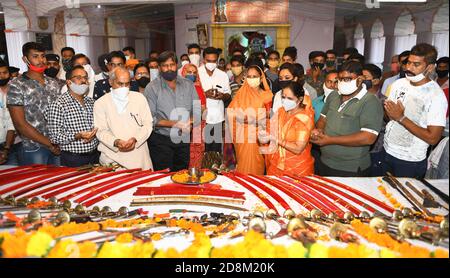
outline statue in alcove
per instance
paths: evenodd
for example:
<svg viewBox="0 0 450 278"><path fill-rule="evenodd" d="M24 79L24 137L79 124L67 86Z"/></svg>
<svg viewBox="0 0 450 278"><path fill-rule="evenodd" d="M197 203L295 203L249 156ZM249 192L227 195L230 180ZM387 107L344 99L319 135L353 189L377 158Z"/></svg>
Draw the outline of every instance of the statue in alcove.
<svg viewBox="0 0 450 278"><path fill-rule="evenodd" d="M217 22L228 22L227 17L225 13L226 1L227 0L216 0L215 3L215 10L214 21Z"/></svg>
<svg viewBox="0 0 450 278"><path fill-rule="evenodd" d="M242 32L242 34L238 34L233 36L229 38L228 48L230 52L232 51L239 50L243 52L246 57L248 57L254 53L263 53L267 54L270 51L274 49L273 39L268 35L255 31L248 31L246 32Z"/></svg>

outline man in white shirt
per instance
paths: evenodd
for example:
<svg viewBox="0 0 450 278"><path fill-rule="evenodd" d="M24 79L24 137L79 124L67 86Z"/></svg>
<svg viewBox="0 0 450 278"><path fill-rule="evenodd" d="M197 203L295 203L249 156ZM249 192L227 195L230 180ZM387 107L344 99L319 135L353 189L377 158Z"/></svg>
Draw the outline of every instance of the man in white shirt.
<svg viewBox="0 0 450 278"><path fill-rule="evenodd" d="M206 102L207 113L206 117L205 136L205 152L212 151L222 153L222 137L223 123L225 119L224 114L224 102L231 98L231 91L227 74L216 67L219 56L217 49L210 47L203 50L203 59L204 64L198 70L201 83L207 99Z"/></svg>
<svg viewBox="0 0 450 278"><path fill-rule="evenodd" d="M429 146L437 144L441 138L442 132L446 123L447 102L444 93L437 83L429 78L429 74L433 71L437 56L436 48L428 44L422 43L413 47L409 56L406 68L406 78L400 79L393 83L389 92L388 98L385 103L385 110L390 119L386 127L386 133L384 139L384 161L382 162L383 172L390 171L394 176L421 178L425 175L427 167L427 150Z"/></svg>
<svg viewBox="0 0 450 278"><path fill-rule="evenodd" d="M0 165L8 162L8 157L13 146L15 135L15 131L8 109L6 100L7 96L8 84L10 79L10 75L9 71L8 66L4 61L0 59Z"/></svg>
<svg viewBox="0 0 450 278"><path fill-rule="evenodd" d="M150 135L153 129L153 118L147 101L144 95L138 92L130 91L130 84L131 78L128 70L118 66L109 76L111 84L111 92L105 95L96 101L94 105L94 126L98 129L96 136L100 143L97 147L101 154L99 159L101 164L105 164L116 163L127 169L138 168L146 170L153 168L148 146L146 142Z"/></svg>

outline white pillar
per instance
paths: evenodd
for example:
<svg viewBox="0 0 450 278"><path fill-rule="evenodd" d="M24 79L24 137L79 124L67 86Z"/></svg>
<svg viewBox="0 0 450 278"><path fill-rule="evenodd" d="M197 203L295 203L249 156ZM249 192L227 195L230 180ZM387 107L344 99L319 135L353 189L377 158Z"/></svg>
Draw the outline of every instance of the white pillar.
<svg viewBox="0 0 450 278"><path fill-rule="evenodd" d="M35 41L35 34L31 32L25 31L14 31L5 33L7 46L8 57L9 61L9 65L20 68L20 72L24 72L28 69L26 64L22 60L23 55L22 54L22 46L26 43L31 41Z"/></svg>

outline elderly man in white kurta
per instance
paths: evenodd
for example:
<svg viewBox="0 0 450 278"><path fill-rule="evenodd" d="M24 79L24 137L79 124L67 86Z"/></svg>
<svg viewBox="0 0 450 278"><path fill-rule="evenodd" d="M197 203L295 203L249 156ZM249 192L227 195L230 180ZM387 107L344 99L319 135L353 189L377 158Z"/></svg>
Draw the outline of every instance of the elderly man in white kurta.
<svg viewBox="0 0 450 278"><path fill-rule="evenodd" d="M143 95L137 92L129 91L130 81L130 75L128 71L121 68L117 68L110 74L111 92L103 96L94 103L94 126L98 128L97 137L100 142L98 149L101 153L100 162L102 164L116 163L127 169L136 168L149 169L153 169L148 147L146 141L152 132L153 126L153 120L148 103Z"/></svg>

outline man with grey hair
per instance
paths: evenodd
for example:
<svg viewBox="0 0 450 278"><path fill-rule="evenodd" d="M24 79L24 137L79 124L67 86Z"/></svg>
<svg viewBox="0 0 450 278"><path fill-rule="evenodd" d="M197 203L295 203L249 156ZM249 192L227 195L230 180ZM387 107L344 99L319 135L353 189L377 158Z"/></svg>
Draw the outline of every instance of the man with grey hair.
<svg viewBox="0 0 450 278"><path fill-rule="evenodd" d="M100 158L100 163L105 164L116 163L123 167L128 169L132 168L153 169L149 151L147 144L145 144L153 129L153 118L148 104L145 97L141 94L130 90L130 76L129 71L119 66L110 73L109 80L111 87L111 93L105 95L94 103L94 126L98 128L97 137L100 142L98 149L101 153Z"/></svg>

